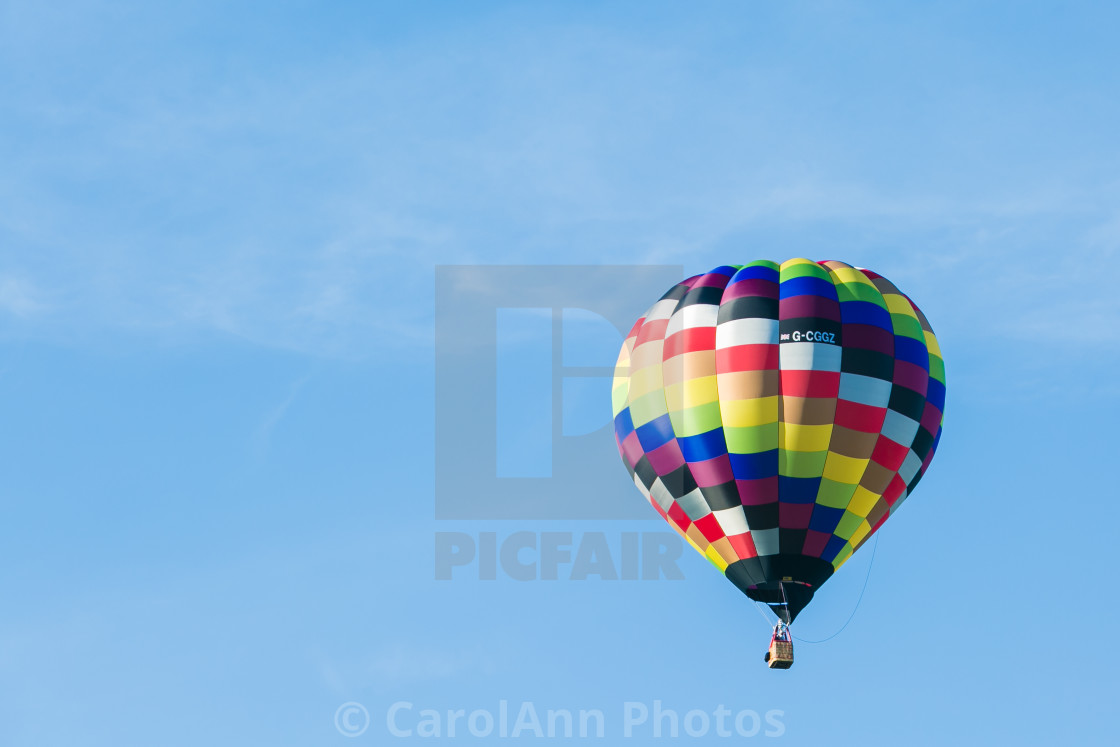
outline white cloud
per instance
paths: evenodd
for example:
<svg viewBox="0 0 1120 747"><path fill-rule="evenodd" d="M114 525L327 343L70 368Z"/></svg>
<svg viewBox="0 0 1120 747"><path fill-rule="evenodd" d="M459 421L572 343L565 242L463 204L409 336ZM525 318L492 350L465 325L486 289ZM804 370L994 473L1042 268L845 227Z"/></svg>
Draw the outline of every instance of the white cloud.
<svg viewBox="0 0 1120 747"><path fill-rule="evenodd" d="M22 318L26 318L39 314L48 308L43 300L41 291L29 280L12 276L0 275L0 309L6 312Z"/></svg>

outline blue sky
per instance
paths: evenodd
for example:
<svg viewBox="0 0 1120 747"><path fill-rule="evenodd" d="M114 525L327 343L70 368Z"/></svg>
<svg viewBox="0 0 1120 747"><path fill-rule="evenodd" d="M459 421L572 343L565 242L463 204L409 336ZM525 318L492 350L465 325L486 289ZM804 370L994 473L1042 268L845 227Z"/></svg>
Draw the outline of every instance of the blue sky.
<svg viewBox="0 0 1120 747"><path fill-rule="evenodd" d="M1120 58L1113 42L1120 11L1098 3L494 3L56 4L0 3L0 596L0 743L14 745L393 744L384 716L395 701L433 709L496 709L498 701L605 711L609 738L628 700L686 710L781 710L781 744L1112 743L1118 606L1109 593L1117 512L1113 437L1120 404L1120 299L1113 287L1120 261ZM869 545L829 583L796 625L804 638L826 638L846 621L867 578L867 591L850 626L828 644L800 645L794 670L772 674L760 662L768 628L752 606L700 557L681 556L682 581L435 581L435 532L571 531L576 536L662 531L655 520L436 521L434 468L435 266L501 264L680 265L688 275L725 263L799 256L840 259L887 275L923 308L939 335L949 375L946 432L924 483L882 532L869 573ZM611 330L590 323L577 341L585 364L613 365ZM336 709L354 700L371 714L368 732L349 740L334 727ZM610 404L584 395L564 404L583 433ZM641 502L620 464L603 501ZM534 354L533 334L509 340ZM644 731L629 743L659 743Z"/></svg>

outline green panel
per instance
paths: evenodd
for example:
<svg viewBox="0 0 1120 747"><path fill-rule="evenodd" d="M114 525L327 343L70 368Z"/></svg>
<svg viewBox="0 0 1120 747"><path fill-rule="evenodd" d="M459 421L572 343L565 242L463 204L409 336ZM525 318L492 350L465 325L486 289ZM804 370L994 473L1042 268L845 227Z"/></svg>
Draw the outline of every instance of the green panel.
<svg viewBox="0 0 1120 747"><path fill-rule="evenodd" d="M801 263L787 267L780 268L780 281L785 281L800 277L813 277L832 282L832 278L828 269L816 263Z"/></svg>
<svg viewBox="0 0 1120 747"><path fill-rule="evenodd" d="M828 478L822 477L816 503L833 508L846 509L855 491L858 486L836 482Z"/></svg>
<svg viewBox="0 0 1120 747"><path fill-rule="evenodd" d="M941 357L932 354L929 361L930 365L930 376L945 385L945 368L944 363Z"/></svg>
<svg viewBox="0 0 1120 747"><path fill-rule="evenodd" d="M614 415L617 416L627 405L629 389L629 379L625 379L623 382L613 387L612 392L612 407Z"/></svg>
<svg viewBox="0 0 1120 747"><path fill-rule="evenodd" d="M650 422L667 413L664 392L663 388L655 390L636 398L631 399L630 406L631 416L635 426Z"/></svg>
<svg viewBox="0 0 1120 747"><path fill-rule="evenodd" d="M924 331L916 318L903 314L896 314L891 314L895 334L910 337L919 340L925 346L926 342Z"/></svg>
<svg viewBox="0 0 1120 747"><path fill-rule="evenodd" d="M725 427L724 432L729 452L739 454L751 454L769 451L778 447L778 440L779 424L775 422L763 425L744 427Z"/></svg>
<svg viewBox="0 0 1120 747"><path fill-rule="evenodd" d="M678 413L671 413L671 420L673 424L675 434L679 437L685 437L707 432L722 427L722 421L719 402L715 401L706 404L694 406ZM681 425L678 429L678 420Z"/></svg>
<svg viewBox="0 0 1120 747"><path fill-rule="evenodd" d="M863 301L873 303L885 309L887 308L886 304L881 294L875 287L862 283L855 282L847 283L840 282L836 284L837 295L840 302L851 301Z"/></svg>
<svg viewBox="0 0 1120 747"><path fill-rule="evenodd" d="M833 533L836 535L848 540L866 519L846 510L844 514Z"/></svg>
<svg viewBox="0 0 1120 747"><path fill-rule="evenodd" d="M779 453L779 474L783 476L811 478L818 477L822 474L828 451L810 452L798 452L781 449Z"/></svg>
<svg viewBox="0 0 1120 747"><path fill-rule="evenodd" d="M847 543L841 550L832 562L834 567L837 567L848 559L852 554L854 550L850 543Z"/></svg>

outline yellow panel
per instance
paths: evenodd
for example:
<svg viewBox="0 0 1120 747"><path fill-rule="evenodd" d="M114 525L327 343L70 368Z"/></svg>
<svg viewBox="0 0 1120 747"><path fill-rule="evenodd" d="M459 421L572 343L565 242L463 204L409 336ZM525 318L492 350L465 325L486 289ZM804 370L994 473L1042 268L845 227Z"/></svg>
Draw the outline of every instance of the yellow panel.
<svg viewBox="0 0 1120 747"><path fill-rule="evenodd" d="M715 375L691 380L676 384L666 384L665 389L665 397L668 408L672 411L684 410L694 406L718 401L718 393Z"/></svg>
<svg viewBox="0 0 1120 747"><path fill-rule="evenodd" d="M729 563L723 559L715 549L710 545L704 554L710 562L722 572L726 569Z"/></svg>
<svg viewBox="0 0 1120 747"><path fill-rule="evenodd" d="M865 520L859 526L855 531L849 541L853 547L858 546L861 541L867 536L871 528L869 523Z"/></svg>
<svg viewBox="0 0 1120 747"><path fill-rule="evenodd" d="M751 399L726 401L721 402L721 411L724 424L731 427L745 427L775 423L778 419L778 396Z"/></svg>
<svg viewBox="0 0 1120 747"><path fill-rule="evenodd" d="M631 397L636 398L651 392L660 390L664 387L660 367L648 367L633 372L630 378Z"/></svg>
<svg viewBox="0 0 1120 747"><path fill-rule="evenodd" d="M869 459L861 459L843 456L834 452L829 452L824 468L823 476L835 481L855 485L859 483L866 469Z"/></svg>
<svg viewBox="0 0 1120 747"><path fill-rule="evenodd" d="M871 288L875 288L874 284L861 272L854 268L842 268L830 269L835 278L841 282L846 284L851 283L858 283L870 286Z"/></svg>
<svg viewBox="0 0 1120 747"><path fill-rule="evenodd" d="M717 382L715 375L698 378L693 378L684 383L684 404L685 408L717 401L718 397Z"/></svg>
<svg viewBox="0 0 1120 747"><path fill-rule="evenodd" d="M779 426L779 443L781 447L791 451L808 452L828 451L833 426L829 425L806 425L792 424L781 422Z"/></svg>
<svg viewBox="0 0 1120 747"><path fill-rule="evenodd" d="M880 498L880 496L862 486L858 486L852 498L850 503L847 507L849 511L862 517L866 517Z"/></svg>
<svg viewBox="0 0 1120 747"><path fill-rule="evenodd" d="M939 343L935 335L931 332L925 330L924 334L927 348L930 353L938 356L939 357L943 357L939 345Z"/></svg>
<svg viewBox="0 0 1120 747"><path fill-rule="evenodd" d="M917 318L912 306L906 298L897 294L890 293L883 296L887 304L888 310L892 313L903 314L912 317Z"/></svg>

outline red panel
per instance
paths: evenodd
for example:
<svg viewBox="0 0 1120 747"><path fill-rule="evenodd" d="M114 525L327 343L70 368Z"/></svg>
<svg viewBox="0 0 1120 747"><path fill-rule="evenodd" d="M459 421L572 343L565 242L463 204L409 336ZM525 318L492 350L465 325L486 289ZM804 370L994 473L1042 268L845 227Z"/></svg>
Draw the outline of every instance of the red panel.
<svg viewBox="0 0 1120 747"><path fill-rule="evenodd" d="M716 350L716 369L718 373L769 370L777 370L780 364L779 351L779 346L775 344L755 344L753 345L740 345Z"/></svg>
<svg viewBox="0 0 1120 747"><path fill-rule="evenodd" d="M714 327L699 327L685 329L666 338L663 356L665 361L674 356L689 352L704 351L714 351L716 330Z"/></svg>
<svg viewBox="0 0 1120 747"><path fill-rule="evenodd" d="M783 395L799 397L830 398L836 398L839 392L840 372L804 370L782 370L780 374L781 378L781 390Z"/></svg>
<svg viewBox="0 0 1120 747"><path fill-rule="evenodd" d="M893 471L897 471L901 466L909 450L908 446L903 446L884 436L880 436L875 446L871 459L880 465Z"/></svg>
<svg viewBox="0 0 1120 747"><path fill-rule="evenodd" d="M663 339L668 325L668 319L665 319L645 322L639 331L635 346L636 347L647 342Z"/></svg>
<svg viewBox="0 0 1120 747"><path fill-rule="evenodd" d="M880 433L887 412L887 408L881 408L848 401L838 398L834 424L854 430L869 433Z"/></svg>
<svg viewBox="0 0 1120 747"><path fill-rule="evenodd" d="M678 503L674 502L668 512L669 517L684 531L691 525L691 521L685 513Z"/></svg>
<svg viewBox="0 0 1120 747"><path fill-rule="evenodd" d="M695 521L695 525L709 542L713 542L721 537L725 536L723 531L714 514L709 513L705 516Z"/></svg>
<svg viewBox="0 0 1120 747"><path fill-rule="evenodd" d="M727 538L739 559L745 559L757 556L757 551L750 533L736 535L729 535Z"/></svg>
<svg viewBox="0 0 1120 747"><path fill-rule="evenodd" d="M905 493L906 485L898 474L894 475L883 496L889 506L893 507L899 498Z"/></svg>

